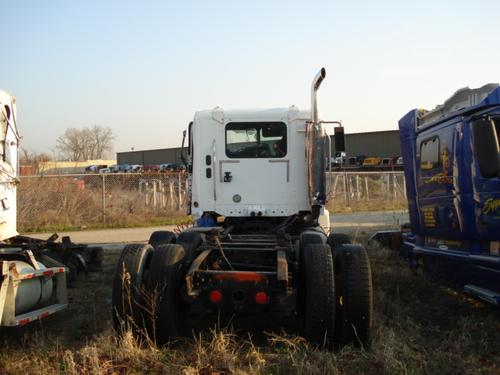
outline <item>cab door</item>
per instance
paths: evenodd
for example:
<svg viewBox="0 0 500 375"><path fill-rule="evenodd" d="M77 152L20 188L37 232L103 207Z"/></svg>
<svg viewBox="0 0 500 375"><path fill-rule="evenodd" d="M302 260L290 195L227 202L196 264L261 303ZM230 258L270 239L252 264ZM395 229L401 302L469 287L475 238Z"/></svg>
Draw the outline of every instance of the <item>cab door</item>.
<svg viewBox="0 0 500 375"><path fill-rule="evenodd" d="M455 181L458 177L454 173L454 151L456 147L455 126L458 124L454 123L438 127L434 130L422 134L417 138L418 162L418 204L420 208L420 223L425 236L432 236L443 239L456 239L461 236L460 223L456 208L457 191Z"/></svg>
<svg viewBox="0 0 500 375"><path fill-rule="evenodd" d="M495 115L486 115L471 122L471 131L473 140L475 173L473 174L475 215L477 232L480 240L498 240L500 231L500 124L500 112Z"/></svg>

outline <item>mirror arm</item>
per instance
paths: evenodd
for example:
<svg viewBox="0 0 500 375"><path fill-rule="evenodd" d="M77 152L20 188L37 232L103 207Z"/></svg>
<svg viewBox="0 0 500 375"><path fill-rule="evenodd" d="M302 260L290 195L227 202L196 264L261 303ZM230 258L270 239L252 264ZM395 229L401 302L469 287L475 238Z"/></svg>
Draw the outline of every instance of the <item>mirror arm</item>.
<svg viewBox="0 0 500 375"><path fill-rule="evenodd" d="M184 154L184 148L186 136L186 130L183 131L183 136L181 148L181 156L180 156L182 161L185 166L186 169L188 169L188 164L186 158Z"/></svg>

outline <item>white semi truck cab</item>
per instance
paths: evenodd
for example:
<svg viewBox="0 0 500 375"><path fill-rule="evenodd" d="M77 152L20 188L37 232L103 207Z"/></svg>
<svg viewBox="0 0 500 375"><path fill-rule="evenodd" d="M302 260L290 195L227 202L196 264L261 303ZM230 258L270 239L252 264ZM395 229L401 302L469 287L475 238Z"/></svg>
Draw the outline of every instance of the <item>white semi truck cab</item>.
<svg viewBox="0 0 500 375"><path fill-rule="evenodd" d="M330 349L336 343L351 343L365 345L369 342L372 312L372 291L370 264L366 251L362 246L352 244L346 235L329 232L329 215L326 209L325 174L330 142L318 117L316 92L327 73L324 68L314 78L311 89L311 111L301 111L295 106L279 109L255 110L224 110L220 108L197 112L188 128L187 167L189 175L189 212L196 220L196 225L178 234L166 231L153 232L148 245L132 244L125 246L118 263L113 289L113 306L116 329L127 327L141 335L145 333L156 342L163 343L188 331L191 323L210 322L209 316L220 319L252 315L255 323L270 322L278 314L277 321L294 320L302 334L312 343ZM154 317L143 306L144 294L158 298Z"/></svg>
<svg viewBox="0 0 500 375"><path fill-rule="evenodd" d="M35 256L32 251L11 240L17 237L16 222L16 191L18 182L18 148L20 139L16 123L16 98L4 91L0 91L0 326L21 326L35 320L43 318L67 307L66 270L64 265L45 255Z"/></svg>
<svg viewBox="0 0 500 375"><path fill-rule="evenodd" d="M196 219L208 212L228 217L283 217L310 210L308 197L305 149L306 129L311 114L293 107L282 109L235 111L225 111L221 108L197 112L190 127L190 156L192 161L191 212Z"/></svg>
<svg viewBox="0 0 500 375"><path fill-rule="evenodd" d="M219 107L209 110L196 112L188 130L188 168L190 172L191 184L189 211L196 219L209 215L215 220L219 217L234 219L251 217L260 218L262 223L267 218L282 218L294 215L306 215L313 220L318 219L324 230L329 231L329 214L325 207L326 200L325 187L325 170L332 153L327 152L330 146L330 140L324 129L324 123L318 119L316 92L327 73L323 68L314 79L311 91L311 110L301 110L293 105L287 108L243 110L225 110Z"/></svg>
<svg viewBox="0 0 500 375"><path fill-rule="evenodd" d="M18 170L18 147L19 137L16 125L16 120L17 116L16 109L16 99L11 95L4 91L0 91L0 200L1 204L0 209L0 241L14 236L18 234L16 230L16 190Z"/></svg>

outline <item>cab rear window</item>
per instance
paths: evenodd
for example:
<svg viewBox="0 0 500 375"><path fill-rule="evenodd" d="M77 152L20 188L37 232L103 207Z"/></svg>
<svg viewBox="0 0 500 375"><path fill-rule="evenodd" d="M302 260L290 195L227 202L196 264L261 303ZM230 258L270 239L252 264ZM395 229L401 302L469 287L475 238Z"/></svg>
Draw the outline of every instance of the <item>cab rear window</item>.
<svg viewBox="0 0 500 375"><path fill-rule="evenodd" d="M227 124L225 129L226 141L226 154L228 158L281 158L287 155L287 130L286 125L282 122L236 122Z"/></svg>

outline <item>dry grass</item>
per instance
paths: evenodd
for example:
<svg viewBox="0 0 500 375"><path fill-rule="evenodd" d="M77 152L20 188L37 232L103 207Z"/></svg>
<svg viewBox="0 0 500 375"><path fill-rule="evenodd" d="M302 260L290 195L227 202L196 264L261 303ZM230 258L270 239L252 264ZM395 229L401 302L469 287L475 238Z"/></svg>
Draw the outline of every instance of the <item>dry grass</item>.
<svg viewBox="0 0 500 375"><path fill-rule="evenodd" d="M47 177L23 178L18 187L18 231L23 232L60 231L87 229L178 224L186 221L185 212L171 208L154 207L145 204L144 195L137 190L137 181L128 181L128 184L109 179L104 199L105 207L103 211L102 181L101 176L89 176L90 180L78 180L72 177Z"/></svg>
<svg viewBox="0 0 500 375"><path fill-rule="evenodd" d="M111 329L110 286L118 251L107 251L105 257L105 273L93 277L81 288L71 291L71 306L67 311L22 329L1 331L0 374L32 373L37 374L286 374L498 374L500 370L500 318L497 310L470 299L409 270L399 257L388 250L371 246L370 251L374 276L375 319L372 345L369 350L359 350L349 347L334 353L316 350L292 332L277 331L268 333L208 328L163 348L137 343L129 333L117 339Z"/></svg>
<svg viewBox="0 0 500 375"><path fill-rule="evenodd" d="M379 211L386 211L405 210L409 207L406 199L399 198L397 199L384 199L362 200L352 200L348 202L336 200L335 201L327 202L327 207L330 213L345 213L356 212Z"/></svg>

